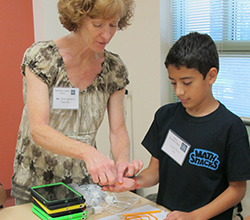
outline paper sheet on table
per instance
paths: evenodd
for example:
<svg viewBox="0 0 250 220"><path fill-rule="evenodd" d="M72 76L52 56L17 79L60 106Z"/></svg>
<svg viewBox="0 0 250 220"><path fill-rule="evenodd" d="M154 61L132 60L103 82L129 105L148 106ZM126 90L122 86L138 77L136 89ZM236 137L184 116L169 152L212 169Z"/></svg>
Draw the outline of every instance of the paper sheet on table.
<svg viewBox="0 0 250 220"><path fill-rule="evenodd" d="M150 205L144 205L146 206L142 206L138 208L130 210L131 211L125 212L126 213L133 213L142 212L146 212L158 210L160 209L154 207ZM119 213L108 217L107 217L99 219L100 220L119 220L120 218L119 216L125 213ZM153 213L153 214L158 220L162 220L166 216L168 212L167 212L163 210L161 211L163 212L157 213ZM153 217L152 218L153 220Z"/></svg>

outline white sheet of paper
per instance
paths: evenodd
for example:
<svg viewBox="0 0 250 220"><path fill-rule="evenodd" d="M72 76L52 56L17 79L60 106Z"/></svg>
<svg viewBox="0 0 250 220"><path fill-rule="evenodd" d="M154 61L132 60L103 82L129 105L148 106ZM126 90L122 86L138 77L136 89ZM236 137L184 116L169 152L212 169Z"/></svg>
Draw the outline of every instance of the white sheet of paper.
<svg viewBox="0 0 250 220"><path fill-rule="evenodd" d="M79 88L70 88L54 87L53 90L53 109L78 109L79 107Z"/></svg>
<svg viewBox="0 0 250 220"><path fill-rule="evenodd" d="M107 217L101 218L98 220L118 220L121 218L119 217L121 214L128 213L133 213L142 212L146 212L158 210L160 209L154 207L150 205L144 205L146 206L142 206L138 208L130 210L130 211L122 213L118 213L118 214ZM161 220L169 213L163 210L161 212L157 213L153 213L153 215L159 220Z"/></svg>
<svg viewBox="0 0 250 220"><path fill-rule="evenodd" d="M178 163L178 164L182 166L183 163L191 146L190 144L176 134L170 129L164 142L162 148L162 150Z"/></svg>

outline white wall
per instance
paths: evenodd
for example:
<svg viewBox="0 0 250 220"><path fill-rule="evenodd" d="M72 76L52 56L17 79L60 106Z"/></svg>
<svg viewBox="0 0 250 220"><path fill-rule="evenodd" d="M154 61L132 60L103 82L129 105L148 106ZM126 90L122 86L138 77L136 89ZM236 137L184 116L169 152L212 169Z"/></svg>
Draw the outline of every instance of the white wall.
<svg viewBox="0 0 250 220"><path fill-rule="evenodd" d="M160 11L166 6L166 1L154 1L154 5L151 0L137 0L135 15L132 25L125 30L117 33L107 49L119 54L129 69L129 74L130 84L128 88L129 93L125 100L127 124L131 142L131 159L141 159L144 163L144 168L148 165L150 157L149 153L140 144L148 129L153 119L154 114L157 108L163 103L167 103L167 94L168 88L164 82L168 82L166 69L163 64L167 51L167 31L168 27L166 23L167 19L166 10L164 12ZM108 132L107 117L99 132L97 139L98 146L101 146L101 145L105 139L105 145L102 146L108 146ZM137 191L142 196L157 192L157 186ZM104 153L108 154L107 148L101 149Z"/></svg>
<svg viewBox="0 0 250 220"><path fill-rule="evenodd" d="M166 70L163 64L167 50L167 16L165 8L168 1L160 0L136 0L136 5L135 16L132 25L123 31L118 31L107 48L113 52L118 53L126 64L129 71L130 84L128 87L129 94L126 98L125 102L126 110L126 120L131 142L131 159L137 158L142 160L147 167L150 158L149 154L140 144L152 121L155 111L162 103L166 103L167 99L167 75ZM55 39L68 33L60 24L57 11L57 0L33 0L35 31L35 37L36 41L41 40ZM109 154L108 127L107 118L106 117L98 133L97 142L98 149L108 156ZM157 186L147 189L138 191L143 196L157 191Z"/></svg>
<svg viewBox="0 0 250 220"><path fill-rule="evenodd" d="M59 18L57 10L57 0L33 0L34 23L35 37L35 41L46 40L54 39L54 40L69 33L66 29L63 28L59 20Z"/></svg>
<svg viewBox="0 0 250 220"><path fill-rule="evenodd" d="M154 113L161 104L161 73L163 65L163 62L161 58L160 13L160 1L155 1L152 5L152 0L137 0L135 15L132 25L125 30L117 33L117 34L108 47L108 49L119 54L127 65L129 72L130 85L128 87L129 94L125 101L127 108L127 124L130 135L132 159L142 159L146 167L147 166L150 158L149 154L140 144L152 121ZM156 186L149 189L139 190L140 195L145 195L157 191ZM100 145L102 139L98 136L97 140ZM100 129L99 136L103 132ZM104 136L108 138L108 133Z"/></svg>
<svg viewBox="0 0 250 220"><path fill-rule="evenodd" d="M167 1L161 0L154 1L150 0L137 0L134 20L132 25L124 31L118 33L107 48L119 54L127 65L130 74L129 78L131 82L129 86L128 85L129 94L125 101L127 105L127 124L130 135L132 159L141 159L144 163L144 168L149 164L150 155L140 144L148 129L152 121L155 112L161 104L167 102L167 95L168 87L166 86L168 81L166 69L163 64L168 49L167 46L167 31L168 29L166 9ZM146 189L138 190L140 195L145 196L151 193L157 192L157 186Z"/></svg>

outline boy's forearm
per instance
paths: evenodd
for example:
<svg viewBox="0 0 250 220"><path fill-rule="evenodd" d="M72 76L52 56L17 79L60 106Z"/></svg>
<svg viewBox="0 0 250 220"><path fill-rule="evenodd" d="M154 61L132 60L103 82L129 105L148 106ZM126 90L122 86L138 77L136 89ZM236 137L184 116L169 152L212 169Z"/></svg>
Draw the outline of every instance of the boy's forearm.
<svg viewBox="0 0 250 220"><path fill-rule="evenodd" d="M145 188L150 187L156 185L159 181L159 162L157 158L151 157L151 159L150 163L148 167L142 171L140 173L137 177L137 181L139 185L138 189L139 188Z"/></svg>
<svg viewBox="0 0 250 220"><path fill-rule="evenodd" d="M221 194L211 202L208 204L198 209L193 211L193 214L198 217L194 219L201 220L209 219L222 213L232 207L238 204L244 197L246 190L246 181L239 181L237 182L231 182L229 183L229 187Z"/></svg>
<svg viewBox="0 0 250 220"><path fill-rule="evenodd" d="M147 188L155 185L159 182L159 178L157 174L155 173L153 173L147 172L147 169L143 170L136 178L137 178L138 188Z"/></svg>

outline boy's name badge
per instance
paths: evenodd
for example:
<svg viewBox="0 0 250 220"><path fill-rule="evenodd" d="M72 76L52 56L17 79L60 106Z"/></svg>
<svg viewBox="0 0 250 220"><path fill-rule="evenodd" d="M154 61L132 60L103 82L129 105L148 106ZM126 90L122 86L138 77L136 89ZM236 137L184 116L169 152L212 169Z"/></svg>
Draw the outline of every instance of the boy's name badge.
<svg viewBox="0 0 250 220"><path fill-rule="evenodd" d="M170 129L165 140L161 149L173 159L174 159L181 167L183 163L191 146L191 145L184 140L176 134Z"/></svg>
<svg viewBox="0 0 250 220"><path fill-rule="evenodd" d="M68 88L58 87L54 87L53 90L53 104L52 108L55 109L78 109L79 107L79 88Z"/></svg>

